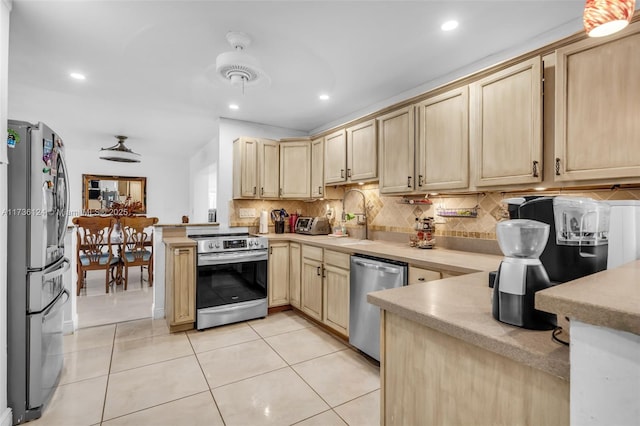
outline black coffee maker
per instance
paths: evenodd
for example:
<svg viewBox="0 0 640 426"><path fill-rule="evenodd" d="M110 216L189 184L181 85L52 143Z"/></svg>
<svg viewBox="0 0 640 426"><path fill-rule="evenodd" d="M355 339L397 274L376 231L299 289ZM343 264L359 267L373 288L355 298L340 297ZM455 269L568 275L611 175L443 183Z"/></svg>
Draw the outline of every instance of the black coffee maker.
<svg viewBox="0 0 640 426"><path fill-rule="evenodd" d="M510 214L517 215L517 218L536 220L550 225L549 239L540 259L545 268L552 283L561 283L573 280L606 269L607 265L609 217L609 206L589 198L571 197L541 197L525 200L517 207L517 211L512 207Z"/></svg>

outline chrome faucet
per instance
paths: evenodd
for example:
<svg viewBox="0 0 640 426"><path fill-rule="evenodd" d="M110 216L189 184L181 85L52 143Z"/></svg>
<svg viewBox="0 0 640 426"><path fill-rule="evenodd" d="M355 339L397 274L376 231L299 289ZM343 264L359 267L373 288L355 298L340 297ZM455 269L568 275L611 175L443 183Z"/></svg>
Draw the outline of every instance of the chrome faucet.
<svg viewBox="0 0 640 426"><path fill-rule="evenodd" d="M367 208L365 195L363 191L356 189L350 189L345 192L343 197L342 204L342 215L341 217L343 222L346 221L345 202L347 195L351 192L356 192L361 194L363 199L363 213L352 213L357 216L362 216L362 222L358 219L356 224L364 224L365 229L365 233L364 240L368 239L368 231L367 216L366 212Z"/></svg>

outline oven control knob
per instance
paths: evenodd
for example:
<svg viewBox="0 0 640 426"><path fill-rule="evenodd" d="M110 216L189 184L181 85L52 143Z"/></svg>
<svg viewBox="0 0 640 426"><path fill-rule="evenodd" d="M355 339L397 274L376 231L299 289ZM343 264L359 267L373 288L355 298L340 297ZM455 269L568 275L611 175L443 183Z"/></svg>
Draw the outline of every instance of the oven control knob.
<svg viewBox="0 0 640 426"><path fill-rule="evenodd" d="M252 240L250 240L249 243L249 247L251 247L256 243Z"/></svg>
<svg viewBox="0 0 640 426"><path fill-rule="evenodd" d="M213 248L213 243L211 242L210 241L209 246L210 249Z"/></svg>
<svg viewBox="0 0 640 426"><path fill-rule="evenodd" d="M220 246L219 242L217 242L216 241L215 246L216 249L220 248Z"/></svg>

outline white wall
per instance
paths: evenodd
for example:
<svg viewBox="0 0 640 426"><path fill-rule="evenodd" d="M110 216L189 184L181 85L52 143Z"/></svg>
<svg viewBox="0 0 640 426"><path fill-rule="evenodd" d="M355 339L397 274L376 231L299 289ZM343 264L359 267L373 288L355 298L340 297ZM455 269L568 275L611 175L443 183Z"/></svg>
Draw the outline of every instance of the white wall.
<svg viewBox="0 0 640 426"><path fill-rule="evenodd" d="M189 164L189 189L190 209L189 214L191 223L200 223L207 222L208 218L208 210L217 207L217 190L218 148L218 139L216 134L213 139L198 151L195 155L191 157Z"/></svg>
<svg viewBox="0 0 640 426"><path fill-rule="evenodd" d="M640 335L587 324L572 319L570 323L571 348L570 353L570 424L576 426L639 425L640 418Z"/></svg>
<svg viewBox="0 0 640 426"><path fill-rule="evenodd" d="M181 216L189 214L189 160L184 158L143 154L141 163L121 163L99 159L97 151L74 148L74 141L67 138L61 130L53 129L59 132L65 143L67 165L69 170L69 181L71 197L70 202L70 209L73 213L82 211L82 174L91 174L147 177L147 216L154 216L159 218L159 223L181 223Z"/></svg>
<svg viewBox="0 0 640 426"><path fill-rule="evenodd" d="M12 5L12 0L1 0L0 5L0 128L2 132L2 138L0 138L0 211L7 209L7 168L6 164L7 158L7 147L5 142L8 114L7 115L8 103L7 89L8 85L8 50L10 13ZM7 302L7 217L0 214L0 426L10 426L12 422L11 410L7 406L7 337L6 320L7 312L6 308Z"/></svg>
<svg viewBox="0 0 640 426"><path fill-rule="evenodd" d="M241 136L248 136L275 139L291 137L304 137L308 134L301 131L249 122L229 119L225 118L220 118L219 124L218 175L218 187L217 198L218 220L221 229L229 228L229 202L233 197L233 188L232 184L233 168L233 141Z"/></svg>

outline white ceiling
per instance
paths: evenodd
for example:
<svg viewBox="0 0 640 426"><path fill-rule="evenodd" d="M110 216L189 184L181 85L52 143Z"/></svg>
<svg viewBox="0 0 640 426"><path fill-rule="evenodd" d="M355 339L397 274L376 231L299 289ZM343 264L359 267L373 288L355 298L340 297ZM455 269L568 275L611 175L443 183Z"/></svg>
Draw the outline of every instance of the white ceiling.
<svg viewBox="0 0 640 426"><path fill-rule="evenodd" d="M584 0L510 1L201 1L100 1L14 0L10 26L9 118L46 122L61 134L69 146L94 150L114 144L116 133L130 136L127 145L144 156L153 152L189 156L217 135L217 117L225 117L312 132L396 99L419 93L423 87L464 69L526 46L531 49L580 30ZM245 51L258 59L272 80L269 88L247 88L243 97L238 89L208 77L207 71L219 53L231 50L224 36L230 30L246 32L254 41ZM444 34L439 25L449 18L460 21L459 29ZM81 82L68 78L71 71L85 72L87 79ZM331 94L331 100L322 102L317 97L322 91ZM232 101L241 107L237 112L228 109Z"/></svg>

